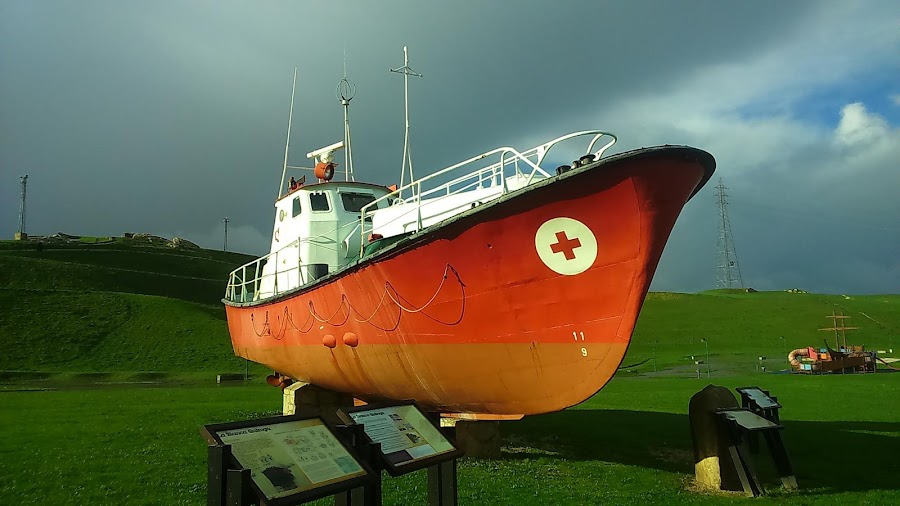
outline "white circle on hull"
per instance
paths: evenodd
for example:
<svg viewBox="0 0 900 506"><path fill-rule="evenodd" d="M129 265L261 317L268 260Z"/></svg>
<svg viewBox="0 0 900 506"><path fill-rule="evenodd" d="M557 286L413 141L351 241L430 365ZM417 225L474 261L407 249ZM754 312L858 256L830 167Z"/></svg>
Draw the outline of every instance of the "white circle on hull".
<svg viewBox="0 0 900 506"><path fill-rule="evenodd" d="M597 241L592 231L584 223L571 218L561 217L551 219L542 224L538 229L535 236L535 247L538 254L543 263L552 270L562 275L575 275L585 271L595 262L597 255Z"/></svg>

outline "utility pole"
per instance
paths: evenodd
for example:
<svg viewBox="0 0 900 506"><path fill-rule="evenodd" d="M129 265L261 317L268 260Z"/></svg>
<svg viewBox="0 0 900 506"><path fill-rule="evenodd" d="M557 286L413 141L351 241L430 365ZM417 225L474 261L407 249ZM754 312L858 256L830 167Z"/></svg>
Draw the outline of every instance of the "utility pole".
<svg viewBox="0 0 900 506"><path fill-rule="evenodd" d="M27 239L26 226L25 227L26 221L25 222L26 214L26 193L28 174L20 176L21 190L21 195L19 215L19 222L18 231L15 236L15 239L20 240Z"/></svg>
<svg viewBox="0 0 900 506"><path fill-rule="evenodd" d="M717 246L718 261L717 272L717 287L726 288L743 288L742 276L733 240L733 236L727 210L727 196L722 178L720 178L716 188L716 200L720 216Z"/></svg>
<svg viewBox="0 0 900 506"><path fill-rule="evenodd" d="M705 343L706 356L707 374L707 378L710 378L710 373L709 352L708 343L706 339L707 338L701 338L701 342Z"/></svg>
<svg viewBox="0 0 900 506"><path fill-rule="evenodd" d="M228 217L223 218L224 226L224 238L223 251L227 251L227 241L228 225L229 221Z"/></svg>

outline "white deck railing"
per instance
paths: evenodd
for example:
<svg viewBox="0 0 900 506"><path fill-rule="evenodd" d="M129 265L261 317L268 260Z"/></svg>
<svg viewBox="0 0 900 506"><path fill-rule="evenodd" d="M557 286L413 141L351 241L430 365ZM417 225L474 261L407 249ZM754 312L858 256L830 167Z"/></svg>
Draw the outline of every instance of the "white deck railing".
<svg viewBox="0 0 900 506"><path fill-rule="evenodd" d="M362 257L365 247L367 235L373 231L375 225L366 225L366 217L378 207L381 202L390 202L392 206L412 204L411 208L395 217L390 221L396 221L415 213L415 232L423 229L423 214L426 219L429 215L423 212L424 207L438 203L442 199L468 191L484 188L500 186L500 190L493 198L507 194L510 190L505 172L510 167L514 169L513 178L524 178L525 182L521 186L517 184L517 189L531 184L538 173L544 177L551 177L541 166L550 149L562 142L578 137L592 136L584 155L593 154L596 159L600 159L604 152L617 141L616 136L608 132L597 130L591 130L572 133L552 140L521 153L510 147L500 147L450 166L421 179L410 183L368 204L361 209L360 224L360 257ZM467 166L493 156L498 156L500 161L463 174L445 182L439 182L454 175ZM441 215L458 214L471 206L467 203L449 211L445 209L441 210ZM604 137L611 138L595 152L591 152L599 140ZM409 198L403 198L403 194L411 194Z"/></svg>
<svg viewBox="0 0 900 506"><path fill-rule="evenodd" d="M423 219L439 217L449 218L471 207L469 203L444 208L438 213L430 216L422 211L424 207L438 203L447 197L481 189L499 187L499 191L491 192L488 199L496 198L533 183L537 175L545 178L551 175L540 167L551 148L571 139L584 136L592 136L583 155L592 154L597 161L618 139L611 133L598 130L591 130L572 133L552 140L523 152L507 147L498 148L455 164L404 186L362 207L359 222L350 222L339 228L354 227L344 238L336 240L323 235L296 239L282 248L241 266L230 274L224 299L235 302L247 302L273 297L312 281L307 270L312 264L304 264L299 257L300 245L304 243L316 243L317 247L336 248L358 231L360 235L360 259L363 254L369 233L373 231L374 224L366 224L367 220L382 201L398 205L411 205L408 211L399 214L392 220L398 220L415 212L415 231L423 229ZM297 255L296 265L282 270L276 267L271 273L263 274L265 265L272 259L278 266L278 260L285 254ZM499 161L456 176L466 166L496 156ZM593 149L602 137L610 137L595 153ZM273 277L270 291L265 280ZM511 180L516 183L512 191L509 186ZM507 169L512 169L511 176L506 176ZM285 281L279 286L279 277ZM260 292L261 287L266 287L265 292ZM289 247L297 252L288 252ZM290 276L296 270L296 277ZM403 194L411 195L404 199Z"/></svg>
<svg viewBox="0 0 900 506"><path fill-rule="evenodd" d="M308 270L314 263L302 263L300 257L300 245L306 243L314 243L317 247L336 250L340 249L340 243L356 234L359 224L353 220L337 229L351 228L343 240L336 240L325 235L303 238L298 238L276 251L249 262L231 272L225 293L225 300L237 302L247 302L272 297L298 287L311 281ZM270 259L274 261L274 265L279 266L278 259L284 259L284 255L291 255L297 257L296 265L282 269L276 268L272 273L264 274L264 267ZM265 280L273 277L271 289L260 293L260 288L266 286ZM279 276L284 280L279 288ZM296 271L296 276L291 276ZM286 250L296 250L291 252Z"/></svg>

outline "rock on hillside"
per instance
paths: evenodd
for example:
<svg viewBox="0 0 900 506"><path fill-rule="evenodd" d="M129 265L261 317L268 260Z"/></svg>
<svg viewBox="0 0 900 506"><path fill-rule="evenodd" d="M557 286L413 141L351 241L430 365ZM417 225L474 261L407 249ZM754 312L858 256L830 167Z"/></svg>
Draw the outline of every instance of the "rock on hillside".
<svg viewBox="0 0 900 506"><path fill-rule="evenodd" d="M166 246L171 248L192 249L198 250L201 248L193 242L178 237L174 237L174 238L166 243Z"/></svg>

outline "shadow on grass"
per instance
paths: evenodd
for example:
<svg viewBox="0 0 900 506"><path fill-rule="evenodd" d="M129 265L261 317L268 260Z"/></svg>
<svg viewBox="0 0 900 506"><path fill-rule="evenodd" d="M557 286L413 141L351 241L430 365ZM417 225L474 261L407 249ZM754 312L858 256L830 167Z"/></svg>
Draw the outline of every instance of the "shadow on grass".
<svg viewBox="0 0 900 506"><path fill-rule="evenodd" d="M504 459L551 457L569 460L591 460L619 463L690 475L694 473L692 446L688 416L683 414L618 410L570 410L532 417L503 425ZM802 494L804 489L821 493L885 489L900 490L900 480L896 480L900 467L900 422L848 421L817 422L809 421L784 421L783 439L790 455ZM764 450L756 459L761 475L768 485L775 478L770 465L771 459Z"/></svg>
<svg viewBox="0 0 900 506"><path fill-rule="evenodd" d="M103 381L107 380L112 376L112 372L81 372L72 374L72 380L79 382L92 382Z"/></svg>
<svg viewBox="0 0 900 506"><path fill-rule="evenodd" d="M51 373L35 371L11 371L5 370L0 372L0 383L11 382L43 381L52 376Z"/></svg>
<svg viewBox="0 0 900 506"><path fill-rule="evenodd" d="M166 372L139 372L131 375L129 378L130 381L149 382L158 382L166 379L171 375Z"/></svg>

